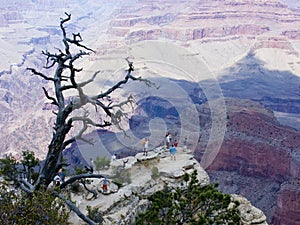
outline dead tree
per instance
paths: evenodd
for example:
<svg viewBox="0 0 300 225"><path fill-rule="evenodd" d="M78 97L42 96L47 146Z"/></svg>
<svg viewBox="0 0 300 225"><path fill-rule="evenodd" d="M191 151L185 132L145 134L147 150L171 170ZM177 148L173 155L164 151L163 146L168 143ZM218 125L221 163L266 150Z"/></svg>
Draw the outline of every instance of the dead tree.
<svg viewBox="0 0 300 225"><path fill-rule="evenodd" d="M55 69L54 75L47 75L32 68L28 68L33 75L37 75L44 79L53 83L54 87L54 93L53 97L48 90L43 87L44 95L58 108L54 113L56 117L52 139L48 147L48 152L42 169L37 182L33 185L29 184L25 181L21 181L23 188L30 192L38 189L42 186L47 187L52 181L56 173L61 167L62 152L67 146L76 140L80 139L89 143L89 140L84 139L83 135L90 125L100 128L104 128L113 125L119 126L120 121L124 115L122 109L123 104L134 104L134 99L130 95L125 101L116 103L105 100L110 98L112 93L131 80L144 82L150 86L150 81L131 75L134 70L133 63L126 59L128 63L128 68L126 71L125 77L106 90L102 90L101 93L91 96L85 94L83 87L92 82L100 71L95 72L90 78L83 82L78 82L76 78L79 73L84 70L81 68L77 68L75 62L80 58L89 55L95 51L82 44L82 38L80 33L72 34L71 39L67 34L65 26L67 22L71 20L71 15L66 13L66 18L60 20L60 28L62 32L64 49L57 49L57 53L51 53L47 51L41 52L47 59L45 68L48 71ZM81 109L89 104L93 105L97 111L107 116L108 120L98 123L89 118L86 112L81 116L72 116L72 112ZM72 137L68 136L74 124L79 122L82 124L78 134ZM65 99L65 92L69 90L75 90L78 94L68 101ZM76 53L71 52L76 48ZM98 177L95 173L92 177Z"/></svg>

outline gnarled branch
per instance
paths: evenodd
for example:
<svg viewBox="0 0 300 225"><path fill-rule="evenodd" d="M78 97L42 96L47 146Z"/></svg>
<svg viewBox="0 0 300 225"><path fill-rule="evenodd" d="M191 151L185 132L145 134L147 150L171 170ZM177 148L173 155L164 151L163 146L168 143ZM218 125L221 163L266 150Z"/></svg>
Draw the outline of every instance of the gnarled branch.
<svg viewBox="0 0 300 225"><path fill-rule="evenodd" d="M105 178L110 178L110 176L109 175L105 175L104 173L104 175L98 174L84 173L86 174L81 174L75 175L71 177L60 185L60 188L63 189L68 186L68 185L73 183L78 180L86 178L102 178L107 177Z"/></svg>
<svg viewBox="0 0 300 225"><path fill-rule="evenodd" d="M50 96L47 91L43 86L42 88L46 97L50 100L52 100L52 103L50 104L53 104L57 106L58 106L58 104L57 100L53 97Z"/></svg>
<svg viewBox="0 0 300 225"><path fill-rule="evenodd" d="M78 216L79 217L84 221L90 225L97 225L99 224L95 222L86 216L79 210L77 206L65 197L62 193L54 192L52 193L57 197L58 197L64 201L72 211L76 213Z"/></svg>
<svg viewBox="0 0 300 225"><path fill-rule="evenodd" d="M40 72L38 72L34 69L32 68L28 68L26 69L31 71L33 75L36 75L41 77L46 80L49 80L54 81L54 78L50 77L47 76Z"/></svg>

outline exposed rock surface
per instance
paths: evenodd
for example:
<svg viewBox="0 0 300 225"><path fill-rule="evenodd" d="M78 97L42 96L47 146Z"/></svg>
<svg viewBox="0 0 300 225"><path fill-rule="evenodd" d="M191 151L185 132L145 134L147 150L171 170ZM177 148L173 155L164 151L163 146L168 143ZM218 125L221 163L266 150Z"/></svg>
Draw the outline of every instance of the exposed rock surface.
<svg viewBox="0 0 300 225"><path fill-rule="evenodd" d="M282 200L281 193L288 190L289 186L279 192L279 185L283 182L295 179L299 176L300 170L300 162L299 158L300 146L300 132L287 127L282 127L277 121L272 112L251 101L243 101L235 99L226 99L227 113L226 132L221 146L213 162L209 165L208 170L214 181L219 181L222 190L230 193L234 192L234 184L238 182L235 192L242 193L256 205L264 210L270 220L274 211L275 202L278 195ZM196 158L201 159L201 151L205 150L211 124L205 124L201 136L199 147L196 151ZM287 205L291 204L295 211L299 211L299 206L295 205L293 198L284 198ZM210 121L205 119L207 112L206 105L199 108L201 114L200 119L203 115L203 121ZM296 224L299 219L296 215L291 217L290 224ZM279 217L289 218L288 215L283 216L283 207L278 206L277 212L282 210ZM270 193L263 195L263 190ZM258 183L265 182L263 186ZM230 173L234 175L230 179ZM277 200L277 204L282 201Z"/></svg>
<svg viewBox="0 0 300 225"><path fill-rule="evenodd" d="M279 124L271 111L265 109L258 104L250 101L241 101L237 99L226 99L227 113L226 133L220 150L215 161L209 167L210 170L219 170L236 171L243 175L247 175L257 177L271 178L276 181L281 182L299 174L299 163L296 157L299 153L300 141L300 132L287 127L283 127ZM200 147L205 143L205 132L200 141Z"/></svg>
<svg viewBox="0 0 300 225"><path fill-rule="evenodd" d="M99 190L101 194L97 199L87 200L83 197L82 193L73 196L81 210L85 211L87 205L98 208L103 213L105 221L104 224L134 224L135 218L138 212L145 210L148 204L146 197L151 195L158 190L160 190L166 185L173 187L181 187L184 173L190 173L194 170L197 170L199 183L204 186L210 183L208 175L194 158L190 151L184 151L179 147L176 154L176 160L171 160L168 151L163 148L159 148L148 153L148 156L143 156L143 154L139 153L133 157L118 159L112 162L109 170L103 172L108 175L118 168L128 172L132 182L124 185L120 190L110 182L108 192L103 194L102 187L102 181L94 180L90 187ZM236 195L232 195L232 202L239 202L238 210L241 216L241 225L248 225L255 224L262 225L266 225L266 217L263 212L252 205L248 200L241 196ZM152 167L158 167L159 175L154 180L152 177ZM82 224L78 221L76 216L72 216L72 222L75 224ZM124 161L127 162L124 168ZM88 198L89 195L84 195Z"/></svg>
<svg viewBox="0 0 300 225"><path fill-rule="evenodd" d="M284 224L291 225L299 225L300 223L299 217L300 211L300 183L299 179L295 179L290 182L287 182L281 185L281 188L278 197L275 211L271 221L271 224L278 225Z"/></svg>

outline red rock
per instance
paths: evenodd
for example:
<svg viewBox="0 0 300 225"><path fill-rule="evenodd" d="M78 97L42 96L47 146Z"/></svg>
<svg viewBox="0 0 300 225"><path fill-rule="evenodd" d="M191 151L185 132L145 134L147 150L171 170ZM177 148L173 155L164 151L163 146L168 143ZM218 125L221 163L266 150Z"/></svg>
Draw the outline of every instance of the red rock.
<svg viewBox="0 0 300 225"><path fill-rule="evenodd" d="M276 225L300 225L300 184L299 180L297 181L295 180L291 183L283 184L279 193L275 212L272 218L271 223L271 224Z"/></svg>
<svg viewBox="0 0 300 225"><path fill-rule="evenodd" d="M285 183L300 176L300 161L298 156L300 152L300 131L280 125L277 121L272 112L264 108L258 104L247 100L242 100L226 99L227 116L227 125L224 139L220 149L215 159L208 167L208 171L225 171L234 172L244 176L263 179L270 179L278 183ZM283 185L278 195L277 206L272 220L272 224L299 225L300 217L300 182L296 185ZM195 153L199 160L205 150L210 127L210 125L204 123L199 145ZM199 121L209 121L206 114L207 112L206 106L201 106L200 109L201 116ZM260 190L253 190L254 192Z"/></svg>

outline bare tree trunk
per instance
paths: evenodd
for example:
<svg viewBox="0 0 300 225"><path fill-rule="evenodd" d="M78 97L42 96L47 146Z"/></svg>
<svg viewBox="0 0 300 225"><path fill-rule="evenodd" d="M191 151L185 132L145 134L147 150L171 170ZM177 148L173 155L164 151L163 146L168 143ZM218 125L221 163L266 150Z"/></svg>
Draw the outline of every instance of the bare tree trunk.
<svg viewBox="0 0 300 225"><path fill-rule="evenodd" d="M79 139L91 144L91 141L83 139L83 135L89 126L103 128L114 125L121 129L120 123L122 119L126 114L123 110L123 106L127 104L132 107L135 102L134 98L130 95L126 100L116 103L106 99L111 99L111 95L116 90L120 88L130 80L143 82L148 86L153 86L154 84L148 80L139 77L135 77L131 74L134 70L133 63L126 59L129 67L124 78L106 90L101 90L100 93L94 96L89 96L84 93L84 87L88 84L94 81L95 77L100 71L95 72L91 78L82 82L77 82L76 75L84 70L75 67L76 60L95 51L82 44L82 39L80 33L72 34L71 38L68 37L64 25L71 19L71 15L66 13L67 18L61 19L60 26L62 32L64 49L60 49L55 53L51 53L43 50L42 54L47 57L47 62L44 68L48 69L56 67L55 73L49 76L32 68L28 68L33 74L53 83L55 96L51 96L43 86L44 94L50 102L58 108L53 112L56 117L56 121L53 128L54 130L52 139L48 147L48 152L42 169L35 186L23 180L21 181L23 189L29 193L40 189L42 186L47 188L62 165L62 154L64 149L73 142ZM92 105L96 110L100 109L102 113L111 121L104 121L97 123L90 119L88 114L82 107L88 104ZM78 176L74 176L62 184L61 188L81 178L94 177L101 178L101 175L82 174ZM96 224L83 215L70 201L66 200L66 202L77 215L89 224ZM68 135L74 124L75 123L82 123L81 128L76 136L70 137ZM74 90L77 94L72 96L72 100L66 102L64 98L64 92L68 90ZM73 116L72 112L77 110L84 115L81 116ZM76 54L71 53L71 49L78 49ZM72 46L75 48L70 48Z"/></svg>
<svg viewBox="0 0 300 225"><path fill-rule="evenodd" d="M63 150L63 146L64 140L66 134L63 132L57 132L54 136L52 141L50 145L49 144L49 148L45 161L45 163L40 175L41 179L42 185L47 187L52 181L54 177L58 171L59 170L58 165L60 162L59 160Z"/></svg>

